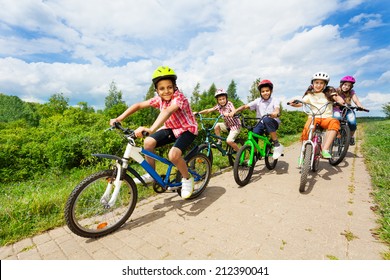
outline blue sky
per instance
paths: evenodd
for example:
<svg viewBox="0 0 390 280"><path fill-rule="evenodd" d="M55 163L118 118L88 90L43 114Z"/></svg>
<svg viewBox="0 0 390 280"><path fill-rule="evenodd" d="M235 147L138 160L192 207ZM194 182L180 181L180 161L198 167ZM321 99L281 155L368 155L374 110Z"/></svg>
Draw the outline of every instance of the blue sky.
<svg viewBox="0 0 390 280"><path fill-rule="evenodd" d="M284 101L301 96L310 82L312 74L319 71L326 71L331 77L331 85L338 86L340 77L352 74L357 80L355 88L362 103L371 110L369 115L384 116L381 107L390 101L390 36L388 3L384 0L363 1L315 0L264 0L260 1L246 0L190 0L184 1L168 0L65 0L0 0L0 93L19 96L22 100L44 103L55 93L62 93L69 99L72 106L83 100L96 108L103 108L110 84L114 80L128 105L143 99L150 85L153 70L160 65L170 65L178 75L178 85L189 98L198 81L202 90L207 90L213 82L218 87L226 88L232 80L236 81L238 94L245 103L253 81L260 77L272 80L275 85L274 95Z"/></svg>

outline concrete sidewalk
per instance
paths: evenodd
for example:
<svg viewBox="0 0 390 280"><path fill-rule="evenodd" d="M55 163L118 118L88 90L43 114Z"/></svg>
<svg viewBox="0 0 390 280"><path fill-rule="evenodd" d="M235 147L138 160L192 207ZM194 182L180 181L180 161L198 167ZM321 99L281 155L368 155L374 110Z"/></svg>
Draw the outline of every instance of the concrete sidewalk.
<svg viewBox="0 0 390 280"><path fill-rule="evenodd" d="M75 235L66 227L61 227L5 247L0 247L0 259L42 260L65 259L77 260L84 259L104 260L129 259L256 259L279 260L312 260L332 259L355 260L381 260L381 253L389 249L372 235L372 230L378 226L375 221L377 217L370 208L375 206L369 194L371 190L370 180L358 144L350 148L345 161L336 167L330 166L326 160L321 160L320 170L312 180L312 189L306 195L298 192L300 176L297 164L300 145L296 144L285 149L285 156L280 159L275 170L269 172L264 164L264 160L259 161L255 169L251 182L243 188L236 184L231 170L212 178L205 192L198 199L186 201L171 193L160 194L140 203L129 220L122 228L110 235L99 239L84 239Z"/></svg>

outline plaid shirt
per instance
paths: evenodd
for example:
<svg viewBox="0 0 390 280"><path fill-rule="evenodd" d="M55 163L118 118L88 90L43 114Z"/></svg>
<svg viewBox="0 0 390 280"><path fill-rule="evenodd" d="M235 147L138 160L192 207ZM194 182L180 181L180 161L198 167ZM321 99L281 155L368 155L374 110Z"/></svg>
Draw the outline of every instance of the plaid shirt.
<svg viewBox="0 0 390 280"><path fill-rule="evenodd" d="M225 116L224 117L224 121L227 127L231 129L229 130L239 130L241 127L241 123L239 119L240 118L236 118ZM213 110L218 110L218 112L222 115L226 113L227 114L235 110L234 105L229 100L225 106L220 106L222 105L218 104L214 107L213 106Z"/></svg>
<svg viewBox="0 0 390 280"><path fill-rule="evenodd" d="M179 109L174 112L165 122L163 128L173 129L172 130L177 139L183 132L188 131L196 135L198 134L198 125L196 121L187 98L178 90L176 90L173 95L171 100L167 102L162 100L160 96L157 96L149 100L149 104L153 107L159 109L160 111L167 108L173 104L178 105Z"/></svg>

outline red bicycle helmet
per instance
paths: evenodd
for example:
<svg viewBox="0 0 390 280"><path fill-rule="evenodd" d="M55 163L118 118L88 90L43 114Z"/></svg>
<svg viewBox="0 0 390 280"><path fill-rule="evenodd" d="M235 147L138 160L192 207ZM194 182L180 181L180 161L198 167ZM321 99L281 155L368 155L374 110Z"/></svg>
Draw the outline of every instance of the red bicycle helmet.
<svg viewBox="0 0 390 280"><path fill-rule="evenodd" d="M263 80L259 82L257 88L258 86L258 90L261 91L261 88L264 87L270 87L271 91L273 90L273 83L269 80Z"/></svg>

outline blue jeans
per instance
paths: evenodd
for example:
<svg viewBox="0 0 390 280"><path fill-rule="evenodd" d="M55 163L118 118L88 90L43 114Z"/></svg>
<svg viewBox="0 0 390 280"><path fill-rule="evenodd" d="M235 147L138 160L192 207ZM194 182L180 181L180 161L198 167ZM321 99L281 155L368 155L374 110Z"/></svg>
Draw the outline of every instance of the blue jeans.
<svg viewBox="0 0 390 280"><path fill-rule="evenodd" d="M351 110L348 110L346 114L346 119L349 127L351 131L351 132L356 131L357 127L357 124L355 112ZM341 112L337 111L334 111L333 113L333 117L339 120L341 120Z"/></svg>
<svg viewBox="0 0 390 280"><path fill-rule="evenodd" d="M279 125L277 121L276 120L272 118L267 117L265 118L264 118L262 122L260 122L254 127L253 132L257 134L262 135L266 133L274 132L278 129Z"/></svg>

